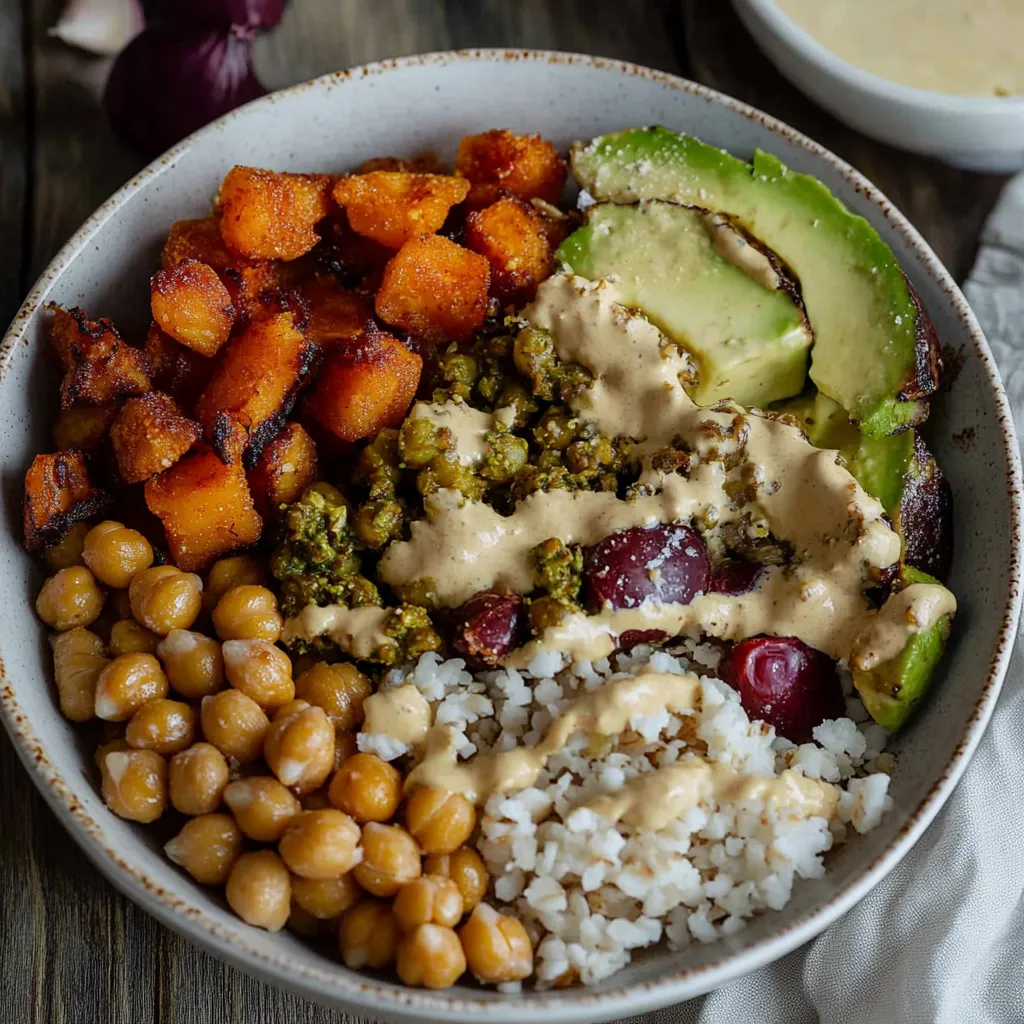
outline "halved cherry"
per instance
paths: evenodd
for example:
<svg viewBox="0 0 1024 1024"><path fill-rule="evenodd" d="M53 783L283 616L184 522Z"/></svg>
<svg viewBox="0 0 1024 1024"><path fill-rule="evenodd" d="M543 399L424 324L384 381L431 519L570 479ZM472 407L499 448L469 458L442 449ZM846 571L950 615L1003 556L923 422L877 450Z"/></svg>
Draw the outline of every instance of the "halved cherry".
<svg viewBox="0 0 1024 1024"><path fill-rule="evenodd" d="M475 666L493 665L519 642L525 620L524 602L521 596L510 592L482 591L473 596L454 613L452 639L452 646Z"/></svg>
<svg viewBox="0 0 1024 1024"><path fill-rule="evenodd" d="M841 685L834 661L825 654L808 646L796 637L778 637L760 636L737 643L721 665L721 677L739 692L742 705L752 719L760 719L773 726L778 734L796 743L811 739L812 730L823 721L845 716L845 704Z"/></svg>
<svg viewBox="0 0 1024 1024"><path fill-rule="evenodd" d="M713 568L709 591L730 596L740 596L754 589L763 575L765 570L761 564L740 558L728 558Z"/></svg>
<svg viewBox="0 0 1024 1024"><path fill-rule="evenodd" d="M636 607L648 599L664 604L671 603L687 604L699 593L707 590L710 577L710 561L703 541L694 530L682 524L660 524L649 528L635 527L613 534L586 550L583 568L583 586L584 600L589 611L597 611L609 604L614 609Z"/></svg>

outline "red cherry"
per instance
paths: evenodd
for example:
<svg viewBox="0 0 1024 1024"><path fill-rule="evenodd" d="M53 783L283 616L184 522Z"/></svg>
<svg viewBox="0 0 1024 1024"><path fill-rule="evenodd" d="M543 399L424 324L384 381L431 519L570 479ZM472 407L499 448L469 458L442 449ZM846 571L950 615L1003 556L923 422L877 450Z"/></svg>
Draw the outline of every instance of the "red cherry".
<svg viewBox="0 0 1024 1024"><path fill-rule="evenodd" d="M745 640L735 645L721 666L721 677L739 692L742 705L752 719L760 719L773 726L778 734L796 743L810 740L813 729L823 721L845 716L845 705L842 689L836 667L831 658L794 637L771 637L763 636Z"/></svg>

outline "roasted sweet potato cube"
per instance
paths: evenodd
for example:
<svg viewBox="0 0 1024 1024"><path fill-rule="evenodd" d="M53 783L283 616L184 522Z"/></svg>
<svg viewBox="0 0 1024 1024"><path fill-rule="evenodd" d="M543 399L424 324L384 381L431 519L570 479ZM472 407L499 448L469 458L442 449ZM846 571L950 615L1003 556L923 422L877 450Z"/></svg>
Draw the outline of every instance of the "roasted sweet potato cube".
<svg viewBox="0 0 1024 1024"><path fill-rule="evenodd" d="M23 510L24 543L27 550L37 552L59 543L74 524L99 514L109 504L110 496L92 484L89 477L85 455L79 451L60 451L56 453L36 456L25 476L25 490Z"/></svg>
<svg viewBox="0 0 1024 1024"><path fill-rule="evenodd" d="M348 287L360 286L375 292L387 261L395 254L393 250L355 232L350 226L343 210L338 209L319 227L324 239L316 252L321 269L335 276L340 283Z"/></svg>
<svg viewBox="0 0 1024 1024"><path fill-rule="evenodd" d="M293 313L286 311L253 322L225 348L220 364L195 406L196 417L210 438L219 414L225 414L247 430L251 460L257 459L263 447L278 431L308 377L319 349L296 328Z"/></svg>
<svg viewBox="0 0 1024 1024"><path fill-rule="evenodd" d="M430 235L413 239L406 243L387 265L376 299L376 312L383 321L435 342L464 340L482 325L486 313L489 281L489 265L487 259L462 247L442 236Z"/></svg>
<svg viewBox="0 0 1024 1024"><path fill-rule="evenodd" d="M221 237L219 221L215 216L199 219L178 221L172 224L161 254L162 268L167 269L185 260L197 260L207 264L218 271L246 261L229 250Z"/></svg>
<svg viewBox="0 0 1024 1024"><path fill-rule="evenodd" d="M102 406L78 406L61 411L55 419L52 432L55 446L60 450L77 449L83 451L91 450L101 443L106 436L117 412L117 407L113 404Z"/></svg>
<svg viewBox="0 0 1024 1024"><path fill-rule="evenodd" d="M147 362L142 352L125 343L110 320L90 321L82 309L75 307L69 310L53 305L52 339L66 371L61 386L61 405L65 410L79 404L92 405L108 405L125 396L142 393L150 389Z"/></svg>
<svg viewBox="0 0 1024 1024"><path fill-rule="evenodd" d="M313 227L328 214L330 180L329 176L277 172L237 165L229 171L220 188L218 199L221 235L229 250L250 259L296 259L312 249L320 239Z"/></svg>
<svg viewBox="0 0 1024 1024"><path fill-rule="evenodd" d="M171 396L160 392L150 392L144 395L129 399L120 410L111 428L110 434L119 473L124 482L130 484L140 482L172 466L201 438L200 425L185 415Z"/></svg>
<svg viewBox="0 0 1024 1024"><path fill-rule="evenodd" d="M314 279L303 283L300 287L300 293L307 306L308 325L305 331L306 336L326 351L338 345L354 345L362 338L366 324L373 316L373 302L368 296L339 286L331 280Z"/></svg>
<svg viewBox="0 0 1024 1024"><path fill-rule="evenodd" d="M524 199L538 197L555 204L559 201L567 175L567 165L551 143L536 135L517 135L505 129L496 129L477 135L465 136L460 143L457 156L457 172L469 180L473 186L469 201L476 207L489 205L499 197L499 190L504 189Z"/></svg>
<svg viewBox="0 0 1024 1024"><path fill-rule="evenodd" d="M471 212L467 218L465 240L467 246L487 258L491 268L491 292L502 299L531 299L539 283L549 275L553 268L553 257L539 217L528 202L508 196L481 210Z"/></svg>
<svg viewBox="0 0 1024 1024"><path fill-rule="evenodd" d="M318 461L316 444L308 432L298 422L289 422L267 446L255 468L248 476L250 488L257 509L264 519L277 517L281 506L296 501L308 485L316 480Z"/></svg>
<svg viewBox="0 0 1024 1024"><path fill-rule="evenodd" d="M173 562L184 571L200 571L215 559L230 552L250 546L259 540L262 528L261 518L255 510L241 461L228 465L209 447L200 447L163 472L147 481L144 492L147 506L162 522Z"/></svg>
<svg viewBox="0 0 1024 1024"><path fill-rule="evenodd" d="M152 323L143 350L146 357L153 388L171 395L184 409L191 410L195 402L206 386L218 364L216 359L206 357L172 339L161 330L158 324Z"/></svg>
<svg viewBox="0 0 1024 1024"><path fill-rule="evenodd" d="M340 178L334 186L333 195L336 202L345 209L350 226L358 233L396 250L410 238L435 232L443 225L451 207L465 199L470 186L466 180L450 176L379 170Z"/></svg>
<svg viewBox="0 0 1024 1024"><path fill-rule="evenodd" d="M153 317L164 332L184 345L208 357L213 356L227 340L235 320L235 310L229 293L217 272L209 265L196 260L185 259L170 268L158 270L151 279L151 302Z"/></svg>
<svg viewBox="0 0 1024 1024"><path fill-rule="evenodd" d="M372 158L361 163L354 173L363 174L375 171L409 171L433 174L447 175L451 173L447 165L436 153L428 151L417 154L410 160L390 156Z"/></svg>
<svg viewBox="0 0 1024 1024"><path fill-rule="evenodd" d="M337 348L328 354L319 379L306 404L306 411L342 441L354 441L373 436L380 430L400 424L416 392L422 370L422 359L395 338L379 329L371 321L361 344L355 351Z"/></svg>

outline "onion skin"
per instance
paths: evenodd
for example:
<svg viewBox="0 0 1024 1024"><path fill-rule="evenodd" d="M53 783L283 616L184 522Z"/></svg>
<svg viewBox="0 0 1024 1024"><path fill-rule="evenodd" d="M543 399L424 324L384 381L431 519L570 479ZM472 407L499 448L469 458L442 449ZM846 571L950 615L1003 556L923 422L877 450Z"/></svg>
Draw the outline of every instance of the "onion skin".
<svg viewBox="0 0 1024 1024"><path fill-rule="evenodd" d="M164 0L160 5L160 13L168 18L193 24L206 24L231 25L263 30L273 28L281 20L286 0Z"/></svg>
<svg viewBox="0 0 1024 1024"><path fill-rule="evenodd" d="M138 36L119 54L107 81L103 103L115 132L124 143L151 159L209 122L266 93L253 70L251 47L252 30L177 22L153 25Z"/></svg>

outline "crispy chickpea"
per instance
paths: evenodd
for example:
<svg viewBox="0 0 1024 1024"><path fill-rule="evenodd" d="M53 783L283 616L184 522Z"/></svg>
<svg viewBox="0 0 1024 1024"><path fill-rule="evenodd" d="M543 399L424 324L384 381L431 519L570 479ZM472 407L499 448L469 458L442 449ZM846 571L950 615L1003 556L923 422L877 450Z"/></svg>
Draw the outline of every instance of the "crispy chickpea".
<svg viewBox="0 0 1024 1024"><path fill-rule="evenodd" d="M339 663L331 665L320 661L295 679L296 696L324 710L338 726L349 731L355 729L363 723L363 702L372 692L372 685L369 679L351 663Z"/></svg>
<svg viewBox="0 0 1024 1024"><path fill-rule="evenodd" d="M200 718L204 737L224 755L244 764L255 760L262 753L265 737L270 723L262 709L250 698L236 690L228 689L204 698L201 705Z"/></svg>
<svg viewBox="0 0 1024 1024"><path fill-rule="evenodd" d="M129 595L132 613L135 619L155 633L166 636L172 629L187 629L196 619L201 609L202 580L194 573L185 573L173 566L163 565L144 569L133 578L129 587Z"/></svg>
<svg viewBox="0 0 1024 1024"><path fill-rule="evenodd" d="M430 856L424 860L423 869L426 873L448 877L456 884L463 898L464 911L468 912L476 906L486 893L489 883L489 873L480 855L474 850L468 847L461 847L450 854Z"/></svg>
<svg viewBox="0 0 1024 1024"><path fill-rule="evenodd" d="M43 557L48 567L55 572L65 568L84 564L83 555L84 541L91 527L85 523L76 523L69 530L63 539L59 543L48 548L43 553Z"/></svg>
<svg viewBox="0 0 1024 1024"><path fill-rule="evenodd" d="M278 712L267 733L264 754L270 768L282 783L300 793L316 790L326 781L334 765L335 730L322 709L307 705L303 702L295 702Z"/></svg>
<svg viewBox="0 0 1024 1024"><path fill-rule="evenodd" d="M348 814L359 823L388 821L397 811L401 798L402 779L397 769L371 753L357 753L346 761L330 781L329 796L332 805Z"/></svg>
<svg viewBox="0 0 1024 1024"><path fill-rule="evenodd" d="M266 587L250 584L244 584L230 588L220 599L212 613L213 624L218 636L224 641L233 640L259 639L274 642L280 637L283 621L279 612L275 595Z"/></svg>
<svg viewBox="0 0 1024 1024"><path fill-rule="evenodd" d="M107 586L117 589L126 589L136 574L150 566L153 562L154 554L151 544L141 533L119 522L108 520L93 527L85 537L83 551L83 560L96 577Z"/></svg>
<svg viewBox="0 0 1024 1024"><path fill-rule="evenodd" d="M103 644L99 637L81 626L50 637L53 653L55 682L58 690L61 713L71 721L82 722L93 718L95 710L95 693L98 678L109 662L103 653Z"/></svg>
<svg viewBox="0 0 1024 1024"><path fill-rule="evenodd" d="M296 875L292 876L292 901L315 918L325 920L336 918L355 904L361 896L361 891L351 874L344 874L334 878L324 879L311 879Z"/></svg>
<svg viewBox="0 0 1024 1024"><path fill-rule="evenodd" d="M108 753L129 751L128 746L123 736L119 736L103 743L97 747L94 756L94 760L102 775L105 759Z"/></svg>
<svg viewBox="0 0 1024 1024"><path fill-rule="evenodd" d="M182 629L172 629L159 644L157 653L163 662L171 687L187 699L199 699L217 692L225 686L223 657L220 643L200 633Z"/></svg>
<svg viewBox="0 0 1024 1024"><path fill-rule="evenodd" d="M358 752L357 738L356 733L339 728L335 725L335 749L333 771L339 770L346 760Z"/></svg>
<svg viewBox="0 0 1024 1024"><path fill-rule="evenodd" d="M401 939L396 950L396 971L402 982L408 986L435 989L450 988L466 971L466 959L462 946L454 930L437 924L422 924Z"/></svg>
<svg viewBox="0 0 1024 1024"><path fill-rule="evenodd" d="M106 753L101 766L103 799L109 808L116 814L124 818L142 823L149 823L159 818L166 808L167 796L167 764L162 756L151 750L128 750Z"/></svg>
<svg viewBox="0 0 1024 1024"><path fill-rule="evenodd" d="M339 927L339 951L346 966L354 970L384 968L393 961L399 938L399 927L390 906L382 901L364 900L345 912Z"/></svg>
<svg viewBox="0 0 1024 1024"><path fill-rule="evenodd" d="M91 571L86 566L72 566L61 570L46 580L37 598L35 606L38 615L50 627L61 632L77 627L89 626L100 616L105 598L104 592L97 583Z"/></svg>
<svg viewBox="0 0 1024 1024"><path fill-rule="evenodd" d="M106 666L97 678L94 707L96 716L107 721L125 721L132 717L136 711L149 701L165 697L168 692L168 681L156 657L146 652L120 655Z"/></svg>
<svg viewBox="0 0 1024 1024"><path fill-rule="evenodd" d="M159 636L138 623L134 619L126 618L115 622L111 628L108 650L114 657L130 653L156 653L160 640Z"/></svg>
<svg viewBox="0 0 1024 1024"><path fill-rule="evenodd" d="M244 840L238 825L229 814L213 813L195 817L188 820L177 835L165 844L164 849L169 859L189 872L196 881L208 885L222 885L226 883L234 863L242 852Z"/></svg>
<svg viewBox="0 0 1024 1024"><path fill-rule="evenodd" d="M138 709L129 721L125 737L129 747L136 749L150 749L164 755L176 754L191 745L195 731L195 713L190 705L183 702L160 698L148 702Z"/></svg>
<svg viewBox="0 0 1024 1024"><path fill-rule="evenodd" d="M192 816L208 814L219 808L229 778L229 769L224 756L210 743L198 742L171 757L169 765L169 795L172 806L181 813Z"/></svg>
<svg viewBox="0 0 1024 1024"><path fill-rule="evenodd" d="M392 896L405 884L421 875L421 857L415 841L402 827L371 822L363 826L362 837L363 856L361 861L354 869L355 878L365 890L375 896L386 897Z"/></svg>
<svg viewBox="0 0 1024 1024"><path fill-rule="evenodd" d="M278 842L289 822L302 809L298 799L277 779L267 776L253 776L231 782L224 791L224 800L234 815L241 829L249 838L262 842Z"/></svg>
<svg viewBox="0 0 1024 1024"><path fill-rule="evenodd" d="M242 854L233 864L226 885L226 899L233 911L248 924L274 932L279 931L285 924L289 916L291 901L290 875L284 863L272 850L262 850Z"/></svg>
<svg viewBox="0 0 1024 1024"><path fill-rule="evenodd" d="M267 573L263 565L256 559L246 555L238 555L217 560L209 569L203 595L203 605L205 610L211 613L224 595L232 588L243 585L265 585L268 580Z"/></svg>
<svg viewBox="0 0 1024 1024"><path fill-rule="evenodd" d="M289 821L278 845L279 853L292 872L305 878L318 879L334 878L351 870L360 861L360 828L346 815L333 808L319 810L302 811Z"/></svg>
<svg viewBox="0 0 1024 1024"><path fill-rule="evenodd" d="M258 639L224 641L222 645L225 672L230 685L249 696L265 710L272 712L294 699L295 689L291 674L291 663L286 653L270 641Z"/></svg>
<svg viewBox="0 0 1024 1024"><path fill-rule="evenodd" d="M523 980L533 972L533 951L531 942L525 928L518 919L500 913L485 903L479 903L458 933L471 973L483 984L497 984Z"/></svg>
<svg viewBox="0 0 1024 1024"><path fill-rule="evenodd" d="M437 875L423 875L402 887L395 898L393 906L396 918L403 932L409 932L422 924L433 923L449 927L457 925L463 915L463 900L458 888L451 879Z"/></svg>
<svg viewBox="0 0 1024 1024"><path fill-rule="evenodd" d="M406 827L427 855L452 853L470 837L476 822L476 814L474 806L464 795L436 787L423 786L413 790L406 801L404 816Z"/></svg>

